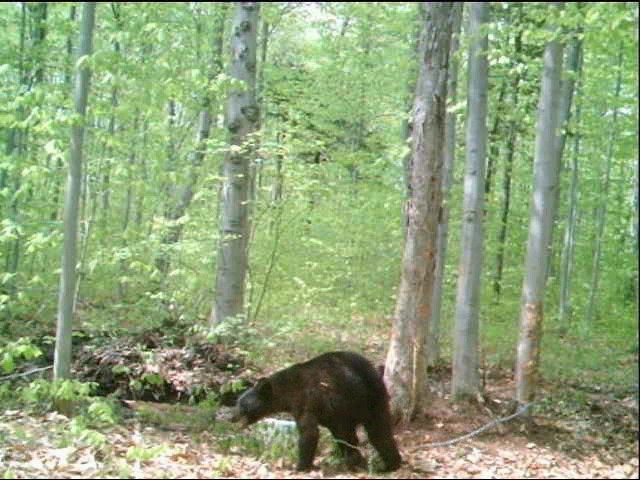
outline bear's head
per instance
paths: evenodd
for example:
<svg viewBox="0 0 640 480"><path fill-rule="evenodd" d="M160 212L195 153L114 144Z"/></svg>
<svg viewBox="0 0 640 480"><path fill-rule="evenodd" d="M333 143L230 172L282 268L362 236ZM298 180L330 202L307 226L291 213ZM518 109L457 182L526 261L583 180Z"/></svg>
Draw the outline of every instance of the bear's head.
<svg viewBox="0 0 640 480"><path fill-rule="evenodd" d="M272 387L271 382L267 377L259 380L254 386L242 394L238 399L235 413L232 420L240 423L243 428L254 423L270 413L272 405Z"/></svg>

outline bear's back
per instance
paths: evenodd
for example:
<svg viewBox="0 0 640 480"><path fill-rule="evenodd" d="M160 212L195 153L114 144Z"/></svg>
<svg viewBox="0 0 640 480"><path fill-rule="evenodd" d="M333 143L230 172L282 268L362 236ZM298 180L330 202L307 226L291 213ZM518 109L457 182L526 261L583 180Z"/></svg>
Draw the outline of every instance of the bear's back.
<svg viewBox="0 0 640 480"><path fill-rule="evenodd" d="M354 352L338 351L326 353L302 363L296 364L278 373L276 383L287 386L290 402L294 408L291 410L311 410L319 418L321 423L327 425L339 418L358 423L365 422L373 416L380 415L386 409L387 393L377 369L364 357ZM290 388L295 384L296 389Z"/></svg>

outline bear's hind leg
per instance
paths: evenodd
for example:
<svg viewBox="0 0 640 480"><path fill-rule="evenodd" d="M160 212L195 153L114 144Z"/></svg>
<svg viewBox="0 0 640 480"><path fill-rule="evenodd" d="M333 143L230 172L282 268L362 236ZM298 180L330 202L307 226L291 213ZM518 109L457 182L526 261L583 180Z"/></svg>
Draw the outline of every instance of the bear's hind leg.
<svg viewBox="0 0 640 480"><path fill-rule="evenodd" d="M336 441L339 452L344 458L347 465L350 469L357 467L362 467L366 466L366 463L358 448L358 440L355 425L341 426L331 426L329 428Z"/></svg>
<svg viewBox="0 0 640 480"><path fill-rule="evenodd" d="M370 442L374 447L384 462L386 471L391 471L399 468L402 460L393 436L390 414L386 413L376 417L364 424L367 435Z"/></svg>

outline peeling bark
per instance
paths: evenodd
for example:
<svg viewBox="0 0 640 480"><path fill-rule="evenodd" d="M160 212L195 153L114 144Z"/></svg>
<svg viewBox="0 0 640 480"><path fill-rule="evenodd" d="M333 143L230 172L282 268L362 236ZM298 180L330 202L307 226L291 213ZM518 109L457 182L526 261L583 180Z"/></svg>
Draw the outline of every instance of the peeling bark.
<svg viewBox="0 0 640 480"><path fill-rule="evenodd" d="M537 302L535 303L527 303L523 305L520 327L520 341L518 345L518 358L527 359L519 367L517 375L517 395L518 401L522 404L532 402L535 397L535 392L537 385L539 360L540 354L540 346L543 318L543 302Z"/></svg>
<svg viewBox="0 0 640 480"><path fill-rule="evenodd" d="M385 368L385 381L392 395L391 402L392 413L397 419L410 420L423 409L427 394L425 342L432 300L437 249L437 230L441 204L442 168L445 146L445 122L449 55L455 8L453 3L447 2L425 3L424 50L415 100L412 137L411 188L412 194L407 203L407 232L402 263L402 275Z"/></svg>

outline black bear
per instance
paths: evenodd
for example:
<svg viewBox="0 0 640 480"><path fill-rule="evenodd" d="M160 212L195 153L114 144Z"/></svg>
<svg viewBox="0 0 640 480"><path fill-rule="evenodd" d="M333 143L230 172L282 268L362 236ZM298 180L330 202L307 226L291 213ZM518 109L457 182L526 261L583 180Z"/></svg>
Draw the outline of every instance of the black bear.
<svg viewBox="0 0 640 480"><path fill-rule="evenodd" d="M378 371L365 357L352 352L329 352L302 363L295 364L259 381L239 397L234 419L247 426L266 416L279 412L286 412L294 416L299 434L297 471L309 470L312 466L319 436L319 425L327 427L338 442L338 447L350 467L363 466L364 460L358 449L357 426L363 425L370 441L380 455L388 471L398 469L402 461L392 433L392 424L386 388Z"/></svg>

